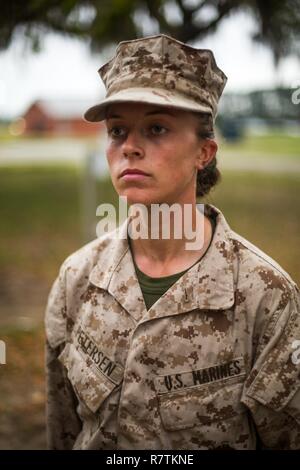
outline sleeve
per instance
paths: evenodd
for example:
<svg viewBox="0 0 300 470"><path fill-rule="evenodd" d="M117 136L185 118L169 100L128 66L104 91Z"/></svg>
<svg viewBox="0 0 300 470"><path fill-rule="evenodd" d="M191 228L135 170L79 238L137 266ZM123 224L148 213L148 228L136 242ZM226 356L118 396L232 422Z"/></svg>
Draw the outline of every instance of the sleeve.
<svg viewBox="0 0 300 470"><path fill-rule="evenodd" d="M67 308L66 310L64 271L64 265L63 265L58 276L53 285L49 295L46 309L45 318L46 341L45 348L46 388L46 416L47 448L53 450L61 450L72 449L77 436L81 430L81 422L76 410L78 403L77 399L71 384L68 379L66 370L58 358L65 345L66 319Z"/></svg>
<svg viewBox="0 0 300 470"><path fill-rule="evenodd" d="M284 300L279 303L269 327L264 333L261 341L263 345L260 349L252 369L247 379L243 392L242 401L249 409L254 420L262 448L286 450L300 449L300 301L299 290L296 285L291 285L288 293L284 296Z"/></svg>

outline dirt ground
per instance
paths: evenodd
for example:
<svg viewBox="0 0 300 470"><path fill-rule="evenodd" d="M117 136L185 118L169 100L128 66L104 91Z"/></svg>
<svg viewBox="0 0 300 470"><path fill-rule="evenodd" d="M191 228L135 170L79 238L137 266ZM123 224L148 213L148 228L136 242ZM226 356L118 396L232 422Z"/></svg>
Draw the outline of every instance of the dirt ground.
<svg viewBox="0 0 300 470"><path fill-rule="evenodd" d="M1 339L5 341L6 347L6 364L0 365L0 449L46 449L45 422L45 394L44 371L44 333L42 324L33 326L33 321L31 325L27 324L1 329Z"/></svg>
<svg viewBox="0 0 300 470"><path fill-rule="evenodd" d="M30 269L26 271L19 268L6 267L0 270L0 296L1 300L0 317L0 339L4 341L6 346L6 364L0 364L0 449L25 449L46 449L45 423L45 392L44 369L44 335L43 316L49 288L49 281L38 277Z"/></svg>

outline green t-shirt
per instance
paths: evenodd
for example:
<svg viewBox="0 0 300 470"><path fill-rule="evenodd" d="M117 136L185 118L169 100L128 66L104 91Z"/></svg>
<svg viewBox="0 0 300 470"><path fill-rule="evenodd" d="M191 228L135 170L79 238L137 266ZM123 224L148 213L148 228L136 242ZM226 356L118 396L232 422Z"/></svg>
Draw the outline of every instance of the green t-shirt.
<svg viewBox="0 0 300 470"><path fill-rule="evenodd" d="M183 271L167 276L156 278L151 277L141 271L137 266L133 258L133 260L137 276L141 289L147 309L149 309L170 287L187 271L193 266L198 263L201 258L205 255L209 248L211 244L216 225L215 219L211 218L210 219L212 226L212 235L210 243L205 253L191 266ZM130 238L129 240L129 247L130 245Z"/></svg>

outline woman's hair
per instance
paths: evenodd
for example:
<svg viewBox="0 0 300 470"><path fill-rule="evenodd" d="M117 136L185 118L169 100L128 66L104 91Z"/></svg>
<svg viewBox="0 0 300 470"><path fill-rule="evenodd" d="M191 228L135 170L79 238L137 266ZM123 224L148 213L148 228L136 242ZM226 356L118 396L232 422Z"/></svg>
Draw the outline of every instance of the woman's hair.
<svg viewBox="0 0 300 470"><path fill-rule="evenodd" d="M209 193L212 187L213 187L220 181L221 177L220 172L217 167L217 160L215 156L210 163L202 170L198 170L197 174L196 197L202 197ZM198 135L200 139L215 139L214 131L213 120L211 115L207 113L201 113L200 116L197 112L200 121L199 124L199 130Z"/></svg>

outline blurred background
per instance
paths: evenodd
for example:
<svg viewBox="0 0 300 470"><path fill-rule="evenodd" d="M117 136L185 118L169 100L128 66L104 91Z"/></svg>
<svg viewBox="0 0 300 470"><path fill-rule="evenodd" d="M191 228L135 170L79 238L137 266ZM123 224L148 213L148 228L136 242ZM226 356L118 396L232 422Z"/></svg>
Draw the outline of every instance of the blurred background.
<svg viewBox="0 0 300 470"><path fill-rule="evenodd" d="M112 56L116 44L120 41L160 33L169 34L196 47L213 49L218 64L228 77L217 120L217 135L219 144L218 161L223 181L202 202L209 202L223 210L231 227L272 257L300 284L299 234L300 230L300 61L300 0L201 0L61 0L29 0L21 5L17 0L0 1L0 312L0 339L6 342L6 364L0 364L0 449L42 449L46 447L45 434L44 340L43 317L49 291L64 258L96 236L96 207L103 202L117 202L117 196L110 183L105 156L105 134L101 124L88 124L81 119L84 111L103 96L104 90L97 72L100 66Z"/></svg>

